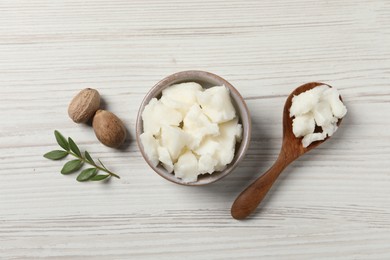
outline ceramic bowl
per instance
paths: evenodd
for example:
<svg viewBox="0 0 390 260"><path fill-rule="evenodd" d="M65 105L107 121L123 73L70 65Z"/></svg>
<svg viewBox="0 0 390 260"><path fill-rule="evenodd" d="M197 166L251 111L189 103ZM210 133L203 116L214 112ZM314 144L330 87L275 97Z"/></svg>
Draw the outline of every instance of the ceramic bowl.
<svg viewBox="0 0 390 260"><path fill-rule="evenodd" d="M182 71L168 76L160 81L147 93L140 106L138 113L136 124L136 138L138 146L143 157L150 167L158 174L164 178L174 183L190 186L197 186L209 184L221 179L231 173L237 166L244 157L250 143L251 129L251 120L249 112L244 100L237 90L226 80L214 74L203 71ZM143 132L143 128L142 113L145 107L150 101L153 98L161 98L162 90L174 84L182 83L185 82L196 82L202 85L203 88L207 88L224 85L229 89L232 102L236 110L239 120L243 127L242 143L237 143L235 151L235 155L231 163L222 171L216 172L209 174L200 175L196 182L187 183L176 177L164 169L161 164L154 166L147 157L140 139L140 136Z"/></svg>

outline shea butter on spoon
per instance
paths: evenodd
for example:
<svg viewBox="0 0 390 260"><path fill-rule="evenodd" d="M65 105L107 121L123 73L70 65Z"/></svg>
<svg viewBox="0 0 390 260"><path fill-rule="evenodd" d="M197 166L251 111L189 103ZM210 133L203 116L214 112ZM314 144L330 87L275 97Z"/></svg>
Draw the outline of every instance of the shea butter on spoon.
<svg viewBox="0 0 390 260"><path fill-rule="evenodd" d="M340 96L336 88L329 87L328 85L320 85L316 87L299 94L300 95L293 96L290 110L290 117L293 117L293 132L296 138L303 137L302 142L303 147L308 147L313 142L323 140L328 136L332 136L337 129L337 122L346 115L347 111L346 107L340 99ZM315 132L316 127L321 128L321 132Z"/></svg>
<svg viewBox="0 0 390 260"><path fill-rule="evenodd" d="M140 139L147 157L154 166L161 164L168 172L172 172L178 178L187 183L196 182L200 174L211 174L216 171L224 170L234 157L236 143L241 141L242 135L242 125L240 124L230 97L229 89L224 86L217 86L206 89L196 82L187 82L170 86L162 91L161 99L153 98L145 107L142 113L143 129Z"/></svg>

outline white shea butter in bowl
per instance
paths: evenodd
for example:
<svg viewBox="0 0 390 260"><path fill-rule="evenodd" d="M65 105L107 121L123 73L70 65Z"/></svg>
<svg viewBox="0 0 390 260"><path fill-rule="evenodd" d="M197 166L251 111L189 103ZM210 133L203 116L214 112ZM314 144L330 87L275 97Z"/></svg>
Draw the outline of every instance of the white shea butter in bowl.
<svg viewBox="0 0 390 260"><path fill-rule="evenodd" d="M160 163L168 172L173 174L184 182L196 182L200 174L211 174L215 172L224 170L233 159L235 151L236 143L241 141L242 135L242 126L238 121L237 115L231 100L229 90L224 86L216 86L206 89L196 82L187 82L172 85L162 91L161 99L154 98L146 105L142 114L143 126L144 131L140 137L145 152L155 167Z"/></svg>
<svg viewBox="0 0 390 260"><path fill-rule="evenodd" d="M138 113L136 129L137 142L142 155L151 168L162 177L175 183L191 186L197 186L212 183L231 173L244 157L249 145L251 129L250 115L244 100L238 92L229 82L214 74L202 71L185 71L168 76L156 84L145 97Z"/></svg>
<svg viewBox="0 0 390 260"><path fill-rule="evenodd" d="M302 144L304 148L308 147L312 142L323 140L327 137L333 135L338 127L336 123L346 115L347 110L340 98L339 93L336 88L330 87L327 85L321 85L304 92L292 98L292 104L290 108L290 115L293 119L293 132L296 138L302 138ZM316 129L320 129L320 131L316 131Z"/></svg>

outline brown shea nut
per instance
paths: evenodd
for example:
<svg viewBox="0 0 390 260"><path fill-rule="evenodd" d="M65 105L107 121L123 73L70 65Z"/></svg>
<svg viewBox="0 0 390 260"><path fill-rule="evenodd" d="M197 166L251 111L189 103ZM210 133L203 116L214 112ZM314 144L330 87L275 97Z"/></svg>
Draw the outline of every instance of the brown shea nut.
<svg viewBox="0 0 390 260"><path fill-rule="evenodd" d="M93 117L95 113L100 107L100 96L98 90L87 88L82 90L74 97L69 105L68 110L69 117L76 123L85 123Z"/></svg>
<svg viewBox="0 0 390 260"><path fill-rule="evenodd" d="M102 110L98 110L93 118L92 125L96 136L101 143L109 147L116 148L120 146L125 140L126 136L126 130L124 125L122 121L114 114L108 111Z"/></svg>

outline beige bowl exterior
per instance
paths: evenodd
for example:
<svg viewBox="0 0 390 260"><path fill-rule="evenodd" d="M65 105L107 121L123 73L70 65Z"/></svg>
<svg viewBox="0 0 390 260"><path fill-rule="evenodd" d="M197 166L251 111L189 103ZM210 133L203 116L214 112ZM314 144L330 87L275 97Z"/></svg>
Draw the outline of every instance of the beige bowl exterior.
<svg viewBox="0 0 390 260"><path fill-rule="evenodd" d="M212 183L226 176L233 171L244 157L249 146L251 134L251 120L249 112L244 100L237 90L226 80L214 74L203 71L183 71L171 75L163 79L154 86L146 95L142 102L138 112L136 124L136 138L138 146L142 155L151 168L158 174L164 178L174 183L190 186L199 186ZM140 136L143 132L143 128L142 113L145 107L150 101L153 98L161 98L162 90L174 84L181 83L184 82L196 82L200 84L205 88L209 88L215 86L225 85L230 91L232 102L236 110L239 120L243 127L243 134L242 141L236 145L235 155L232 161L225 170L211 174L199 175L198 181L190 183L183 182L181 179L175 177L173 173L168 173L161 165L153 166L147 157L140 139Z"/></svg>

